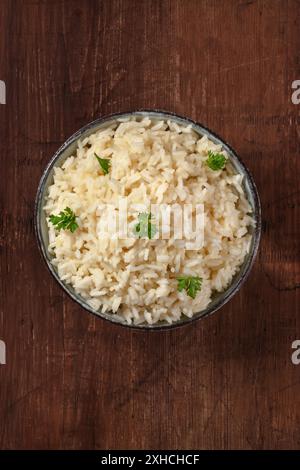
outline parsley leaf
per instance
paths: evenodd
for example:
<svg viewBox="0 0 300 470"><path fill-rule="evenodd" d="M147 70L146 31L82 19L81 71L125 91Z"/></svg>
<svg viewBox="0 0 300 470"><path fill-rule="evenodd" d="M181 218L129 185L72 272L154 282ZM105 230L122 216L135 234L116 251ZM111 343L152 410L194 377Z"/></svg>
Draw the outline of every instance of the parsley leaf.
<svg viewBox="0 0 300 470"><path fill-rule="evenodd" d="M139 213L138 218L139 222L135 225L134 230L134 235L138 237L138 238L147 237L151 240L155 235L157 231L155 224L151 223L153 222L152 217L153 217L151 213L147 214L148 213Z"/></svg>
<svg viewBox="0 0 300 470"><path fill-rule="evenodd" d="M99 157L95 152L94 154L96 158L97 158L98 162L102 169L104 174L108 174L111 163L109 159L103 159Z"/></svg>
<svg viewBox="0 0 300 470"><path fill-rule="evenodd" d="M71 231L73 233L78 227L78 225L76 221L76 216L72 210L68 207L67 206L64 210L59 213L59 215L50 215L49 218L50 222L54 225L57 230L59 231L62 229L67 230L67 229Z"/></svg>
<svg viewBox="0 0 300 470"><path fill-rule="evenodd" d="M220 170L224 168L226 162L226 158L223 154L219 153L214 153L210 151L208 151L208 157L206 161L206 163L210 169L214 170L215 171Z"/></svg>
<svg viewBox="0 0 300 470"><path fill-rule="evenodd" d="M194 299L195 299L197 292L201 290L201 287L203 279L199 277L191 276L181 276L177 278L178 283L178 287L177 288L180 293L183 289L185 289L188 295Z"/></svg>

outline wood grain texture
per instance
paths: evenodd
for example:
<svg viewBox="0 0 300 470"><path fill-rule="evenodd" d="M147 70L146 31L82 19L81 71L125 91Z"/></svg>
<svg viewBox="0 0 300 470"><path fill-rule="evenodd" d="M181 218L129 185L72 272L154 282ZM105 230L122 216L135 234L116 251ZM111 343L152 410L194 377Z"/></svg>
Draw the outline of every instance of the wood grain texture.
<svg viewBox="0 0 300 470"><path fill-rule="evenodd" d="M144 449L268 449L300 449L300 368L291 363L291 342L300 337L299 307L300 261L299 244L299 139L300 107L291 103L291 82L300 78L299 2L295 0L136 0L76 1L0 0L0 79L7 83L7 104L0 106L1 216L0 237L1 273L0 338L7 343L7 364L0 367L0 448L5 449ZM145 333L114 326L85 312L62 292L48 273L39 254L33 228L33 206L38 183L45 166L54 152L76 129L102 115L141 107L167 109L197 120L214 130L234 147L254 175L262 201L264 227L260 252L250 277L239 293L216 314L202 321L173 331Z"/></svg>

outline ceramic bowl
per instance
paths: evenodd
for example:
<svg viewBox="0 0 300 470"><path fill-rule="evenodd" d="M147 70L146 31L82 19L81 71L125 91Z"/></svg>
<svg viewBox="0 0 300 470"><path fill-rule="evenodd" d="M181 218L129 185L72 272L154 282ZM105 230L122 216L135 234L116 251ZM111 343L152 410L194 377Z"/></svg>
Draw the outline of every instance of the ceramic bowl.
<svg viewBox="0 0 300 470"><path fill-rule="evenodd" d="M235 293L239 290L249 274L258 249L261 229L261 213L259 197L254 181L249 171L231 147L213 132L202 125L190 119L168 112L157 110L140 110L104 116L88 124L75 133L62 145L49 162L41 178L38 188L35 207L35 227L40 250L50 272L67 294L83 308L93 314L114 323L126 326L130 328L153 330L177 327L203 318L215 312L232 298ZM95 311L81 296L77 294L71 286L63 282L59 277L55 267L51 264L51 256L48 251L48 231L45 214L43 208L48 191L48 187L53 183L53 167L62 165L66 159L75 152L78 140L83 139L96 131L113 123L120 118L124 118L129 116L135 116L140 119L148 115L151 119L164 120L170 119L182 125L191 124L194 131L200 135L206 134L210 140L217 144L221 144L223 149L227 151L230 160L237 173L243 174L243 187L247 198L252 208L255 226L252 230L252 239L249 252L239 270L226 290L221 293L216 293L206 309L196 314L191 318L184 317L171 325L165 321L151 325L146 324L136 325L129 325L112 314Z"/></svg>

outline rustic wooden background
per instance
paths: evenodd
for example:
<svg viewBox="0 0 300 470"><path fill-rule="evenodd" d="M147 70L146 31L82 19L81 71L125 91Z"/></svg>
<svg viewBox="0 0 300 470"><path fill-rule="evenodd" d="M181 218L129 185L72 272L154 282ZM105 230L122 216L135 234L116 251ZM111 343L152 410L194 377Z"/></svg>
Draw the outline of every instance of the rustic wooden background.
<svg viewBox="0 0 300 470"><path fill-rule="evenodd" d="M292 81L300 78L300 41L299 28L300 2L295 0L118 0L92 1L0 0L0 77L7 85L7 105L0 105L1 211L0 253L1 257L0 338L7 343L7 364L0 367L0 448L5 449L114 449L118 448L163 449L267 449L300 448L300 368L291 363L291 342L300 337L299 304L300 269L299 238L299 151L300 107L291 103ZM61 143L77 129L101 115L140 107L163 108L196 119L222 135L238 151L255 177L263 206L263 235L259 255L247 283L228 305L211 317L174 331L145 333L114 326L85 312L64 294L50 276L39 254L33 228L33 207L37 186L44 167Z"/></svg>

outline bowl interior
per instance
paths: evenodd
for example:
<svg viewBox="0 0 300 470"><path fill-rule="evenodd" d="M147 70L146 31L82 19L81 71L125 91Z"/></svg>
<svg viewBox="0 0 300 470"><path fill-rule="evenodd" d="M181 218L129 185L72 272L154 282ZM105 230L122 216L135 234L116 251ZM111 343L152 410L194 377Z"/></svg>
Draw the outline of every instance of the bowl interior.
<svg viewBox="0 0 300 470"><path fill-rule="evenodd" d="M191 120L169 113L161 111L144 110L134 112L122 113L101 118L85 126L68 139L56 153L51 160L42 176L37 193L35 221L36 231L41 251L49 269L55 278L67 293L84 308L94 314L113 322L140 329L151 329L168 328L187 323L212 313L225 304L240 287L249 272L258 248L261 223L259 199L255 185L249 172L233 150L221 139L209 130ZM79 295L74 291L73 287L61 281L55 268L51 263L52 258L47 249L49 242L48 231L45 213L43 209L49 186L53 183L53 167L62 165L66 159L76 152L78 139L82 140L98 130L110 126L119 119L133 116L140 118L147 116L154 120L169 119L184 125L191 124L194 131L200 135L206 134L210 140L217 144L221 144L228 154L231 162L237 173L243 174L243 187L247 198L252 208L256 226L252 231L252 237L250 249L239 271L235 276L230 286L224 292L214 294L211 302L206 309L196 314L191 318L185 317L171 325L166 322L160 322L153 325L128 325L122 317L117 315L96 311Z"/></svg>

